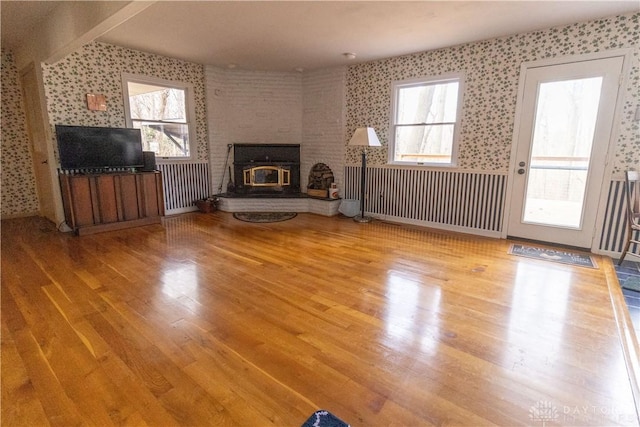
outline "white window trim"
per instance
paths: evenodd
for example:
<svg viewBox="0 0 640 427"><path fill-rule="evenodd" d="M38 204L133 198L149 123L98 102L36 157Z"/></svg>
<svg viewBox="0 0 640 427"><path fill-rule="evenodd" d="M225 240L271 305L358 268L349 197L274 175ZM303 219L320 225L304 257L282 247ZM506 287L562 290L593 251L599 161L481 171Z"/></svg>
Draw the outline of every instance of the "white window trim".
<svg viewBox="0 0 640 427"><path fill-rule="evenodd" d="M464 79L464 73L449 73L444 75L421 77L391 82L391 103L389 134L388 161L388 165L446 168L455 168L458 163L459 148L463 108L463 100L465 88ZM397 98L398 89L414 86L443 83L453 81L458 81L458 95L456 113L456 121L454 125L454 130L452 144L451 163L424 162L412 162L395 160L394 155L395 151L396 119L398 96Z"/></svg>
<svg viewBox="0 0 640 427"><path fill-rule="evenodd" d="M163 79L142 75L127 73L121 73L126 126L132 128L133 124L131 118L129 97L128 82L170 87L180 89L185 91L185 106L186 110L189 135L189 156L179 157L164 157L156 156L156 162L161 163L192 162L196 157L197 144L195 124L196 118L195 107L194 88L193 84L184 82Z"/></svg>

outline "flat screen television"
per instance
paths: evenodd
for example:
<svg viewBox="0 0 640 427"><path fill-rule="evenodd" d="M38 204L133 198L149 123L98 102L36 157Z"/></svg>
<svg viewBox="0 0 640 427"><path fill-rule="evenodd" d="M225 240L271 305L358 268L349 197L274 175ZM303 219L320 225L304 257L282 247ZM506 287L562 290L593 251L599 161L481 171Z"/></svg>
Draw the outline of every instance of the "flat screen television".
<svg viewBox="0 0 640 427"><path fill-rule="evenodd" d="M60 161L60 167L65 170L82 169L109 169L142 167L144 165L141 133L140 129L56 125L56 132Z"/></svg>

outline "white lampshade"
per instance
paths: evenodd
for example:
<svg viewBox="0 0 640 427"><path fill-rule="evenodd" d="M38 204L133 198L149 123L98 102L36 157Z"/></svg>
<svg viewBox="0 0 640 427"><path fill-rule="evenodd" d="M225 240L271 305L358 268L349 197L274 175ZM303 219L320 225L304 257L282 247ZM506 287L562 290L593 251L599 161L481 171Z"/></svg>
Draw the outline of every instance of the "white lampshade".
<svg viewBox="0 0 640 427"><path fill-rule="evenodd" d="M374 128L370 127L364 128L357 128L352 137L349 143L350 146L382 146L375 132Z"/></svg>

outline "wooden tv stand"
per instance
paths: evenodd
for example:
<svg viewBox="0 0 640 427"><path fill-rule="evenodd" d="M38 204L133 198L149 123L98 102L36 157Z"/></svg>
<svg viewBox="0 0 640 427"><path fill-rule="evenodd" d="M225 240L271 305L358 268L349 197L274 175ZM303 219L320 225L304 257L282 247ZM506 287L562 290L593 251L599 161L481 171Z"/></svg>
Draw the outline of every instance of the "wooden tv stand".
<svg viewBox="0 0 640 427"><path fill-rule="evenodd" d="M83 235L151 224L160 223L164 213L164 205L161 172L126 172L87 174L59 174L65 217L67 224L77 235Z"/></svg>

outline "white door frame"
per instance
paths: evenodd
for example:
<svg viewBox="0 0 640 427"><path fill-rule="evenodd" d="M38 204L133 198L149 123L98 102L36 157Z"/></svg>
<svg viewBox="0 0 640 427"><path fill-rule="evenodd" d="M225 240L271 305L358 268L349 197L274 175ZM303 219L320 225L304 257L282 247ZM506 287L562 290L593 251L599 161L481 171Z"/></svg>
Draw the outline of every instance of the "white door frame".
<svg viewBox="0 0 640 427"><path fill-rule="evenodd" d="M613 175L613 162L622 114L630 69L633 49L625 48L580 55L572 55L525 62L521 63L517 99L514 120L514 130L510 154L510 162L508 171L504 213L501 226L501 238L506 239L508 233L507 226L512 204L513 178L517 168L516 152L518 147L527 69L533 68L617 57L623 57L623 62L619 92L613 115L613 123L606 156L603 180L600 184L600 191L596 223L591 242L590 250L595 253L601 253L597 237L601 235L605 217L608 186L606 185Z"/></svg>

